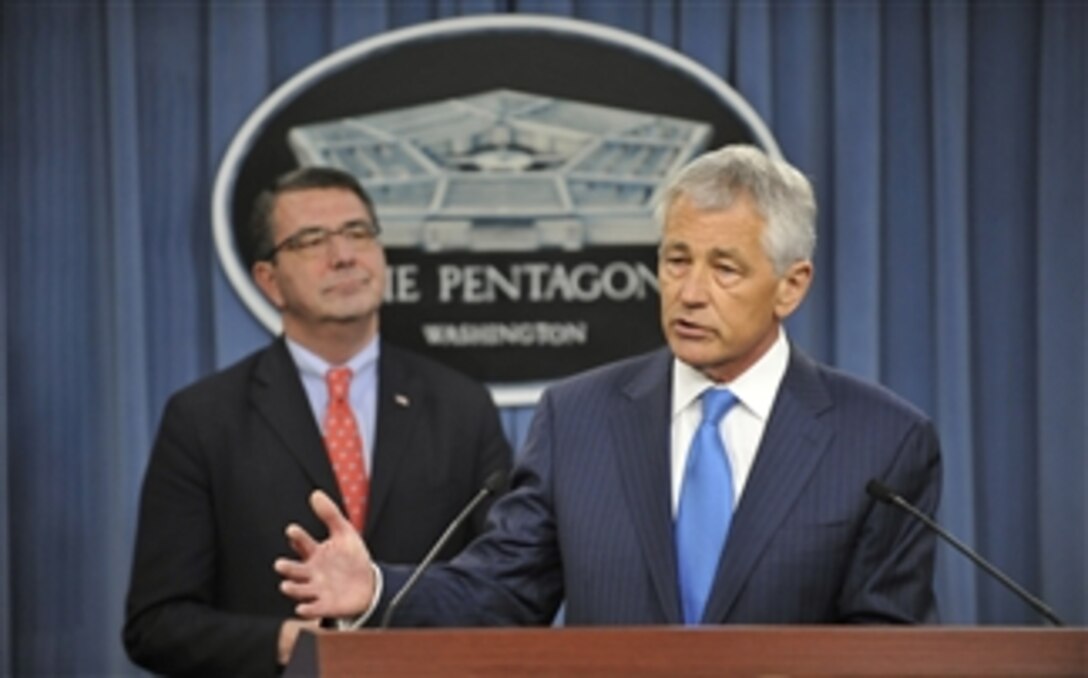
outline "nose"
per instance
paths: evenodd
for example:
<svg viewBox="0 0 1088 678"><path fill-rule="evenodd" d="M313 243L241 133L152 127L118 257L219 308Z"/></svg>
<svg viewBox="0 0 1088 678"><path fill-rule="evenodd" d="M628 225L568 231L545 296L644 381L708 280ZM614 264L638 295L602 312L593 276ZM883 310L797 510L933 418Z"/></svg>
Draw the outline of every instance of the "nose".
<svg viewBox="0 0 1088 678"><path fill-rule="evenodd" d="M331 233L328 239L327 244L330 260L336 265L354 262L358 249L341 233Z"/></svg>
<svg viewBox="0 0 1088 678"><path fill-rule="evenodd" d="M679 301L688 306L697 306L707 303L708 299L709 267L696 264L691 267L681 282L678 291Z"/></svg>

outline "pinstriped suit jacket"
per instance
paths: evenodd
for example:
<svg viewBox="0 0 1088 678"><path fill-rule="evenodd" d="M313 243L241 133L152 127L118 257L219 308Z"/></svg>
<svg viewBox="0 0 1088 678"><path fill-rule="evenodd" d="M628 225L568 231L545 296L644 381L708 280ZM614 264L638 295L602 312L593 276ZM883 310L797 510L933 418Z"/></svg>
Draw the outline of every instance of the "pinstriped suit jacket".
<svg viewBox="0 0 1088 678"><path fill-rule="evenodd" d="M428 572L395 615L396 625L546 624L565 597L567 624L680 624L669 478L671 354L663 349L569 379L549 389L541 400L512 482L512 491L491 508L491 529L451 563ZM775 402L757 457L736 511L704 618L709 623L932 622L937 617L932 587L935 541L918 523L866 496L865 483L875 476L932 515L936 510L940 486L940 450L932 424L920 413L888 391L817 364L792 349L790 363ZM382 606L405 580L403 569L382 567L387 582Z"/></svg>

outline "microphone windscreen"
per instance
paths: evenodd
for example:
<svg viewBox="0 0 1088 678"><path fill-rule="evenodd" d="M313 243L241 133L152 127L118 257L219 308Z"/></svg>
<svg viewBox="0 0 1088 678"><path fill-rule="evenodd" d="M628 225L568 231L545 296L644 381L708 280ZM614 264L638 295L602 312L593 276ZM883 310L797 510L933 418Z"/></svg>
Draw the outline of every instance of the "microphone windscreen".
<svg viewBox="0 0 1088 678"><path fill-rule="evenodd" d="M504 488L506 481L506 475L502 470L498 470L491 473L484 482L484 487L489 494L495 494Z"/></svg>
<svg viewBox="0 0 1088 678"><path fill-rule="evenodd" d="M876 500L886 503L891 503L895 496L895 492L874 478L869 480L866 486L867 493Z"/></svg>

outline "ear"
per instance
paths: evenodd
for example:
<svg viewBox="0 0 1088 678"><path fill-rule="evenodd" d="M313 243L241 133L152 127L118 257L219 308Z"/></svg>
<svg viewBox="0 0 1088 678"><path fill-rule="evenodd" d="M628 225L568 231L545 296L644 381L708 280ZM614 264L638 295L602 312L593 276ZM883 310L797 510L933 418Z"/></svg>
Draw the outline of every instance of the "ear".
<svg viewBox="0 0 1088 678"><path fill-rule="evenodd" d="M779 278L777 285L775 304L775 315L779 320L783 320L794 312L803 300L807 293L813 276L813 265L811 261L805 260L792 263L784 275Z"/></svg>
<svg viewBox="0 0 1088 678"><path fill-rule="evenodd" d="M251 272L256 283L266 297L275 308L283 310L283 297L278 282L276 267L271 261L259 261L254 263Z"/></svg>

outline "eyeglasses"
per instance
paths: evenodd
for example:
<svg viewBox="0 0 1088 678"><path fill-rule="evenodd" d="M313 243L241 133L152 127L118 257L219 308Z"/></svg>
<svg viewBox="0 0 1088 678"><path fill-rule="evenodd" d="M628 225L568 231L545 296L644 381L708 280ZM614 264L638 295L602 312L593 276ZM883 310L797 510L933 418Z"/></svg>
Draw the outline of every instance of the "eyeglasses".
<svg viewBox="0 0 1088 678"><path fill-rule="evenodd" d="M312 257L321 254L333 236L342 236L349 245L357 249L363 249L376 239L382 230L378 224L367 221L351 221L336 229L328 229L316 226L304 228L285 239L271 249L263 259L270 260L281 250L295 252L306 257Z"/></svg>

